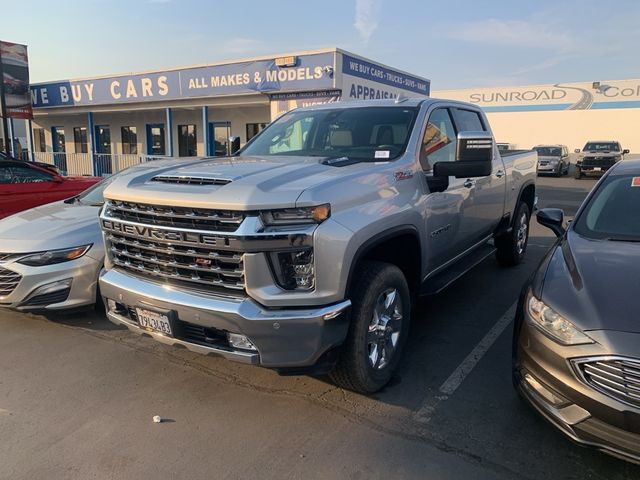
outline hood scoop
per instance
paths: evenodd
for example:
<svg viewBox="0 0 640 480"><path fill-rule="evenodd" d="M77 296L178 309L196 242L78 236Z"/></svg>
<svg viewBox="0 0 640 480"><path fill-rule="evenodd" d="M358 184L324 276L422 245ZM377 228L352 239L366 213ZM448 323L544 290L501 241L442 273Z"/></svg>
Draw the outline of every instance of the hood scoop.
<svg viewBox="0 0 640 480"><path fill-rule="evenodd" d="M198 176L178 176L160 175L151 179L151 181L169 184L191 185L208 186L214 185L219 186L226 185L232 182L230 179L214 178Z"/></svg>

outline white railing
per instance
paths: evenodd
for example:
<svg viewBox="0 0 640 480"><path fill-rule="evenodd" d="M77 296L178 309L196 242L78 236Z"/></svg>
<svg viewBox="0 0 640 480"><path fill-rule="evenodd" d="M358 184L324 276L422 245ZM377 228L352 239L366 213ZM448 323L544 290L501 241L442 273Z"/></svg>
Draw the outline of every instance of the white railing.
<svg viewBox="0 0 640 480"><path fill-rule="evenodd" d="M64 175L86 175L107 176L120 171L131 166L168 157L152 156L141 154L93 154L95 161L95 166L92 158L92 154L88 153L69 153L47 152L34 152L35 161L56 165Z"/></svg>

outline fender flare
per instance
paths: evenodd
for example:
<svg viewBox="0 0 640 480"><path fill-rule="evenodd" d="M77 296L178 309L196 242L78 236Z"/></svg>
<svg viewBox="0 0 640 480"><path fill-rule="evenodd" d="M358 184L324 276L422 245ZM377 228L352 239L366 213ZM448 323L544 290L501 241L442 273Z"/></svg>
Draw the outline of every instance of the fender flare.
<svg viewBox="0 0 640 480"><path fill-rule="evenodd" d="M408 234L414 236L418 243L420 254L422 254L422 243L418 230L414 225L407 224L396 226L378 233L368 239L358 247L354 255L350 266L346 284L345 298L350 291L356 267L364 257L366 253L370 251L379 245L394 238ZM422 279L422 255L420 256L419 279Z"/></svg>

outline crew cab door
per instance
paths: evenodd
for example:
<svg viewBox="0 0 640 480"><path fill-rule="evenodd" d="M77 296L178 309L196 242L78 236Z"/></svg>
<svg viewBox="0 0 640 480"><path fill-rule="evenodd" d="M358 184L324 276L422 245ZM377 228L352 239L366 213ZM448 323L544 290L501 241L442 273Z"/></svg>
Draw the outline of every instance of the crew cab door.
<svg viewBox="0 0 640 480"><path fill-rule="evenodd" d="M494 147L491 175L466 180L465 184L468 189L469 197L464 214L469 236L469 246L473 245L492 234L499 223L504 213L506 190L506 171L500 155ZM475 110L455 107L451 111L457 132L483 131L489 133L489 128L482 114Z"/></svg>
<svg viewBox="0 0 640 480"><path fill-rule="evenodd" d="M445 264L466 250L470 245L473 234L473 222L467 213L472 207L471 188L466 180L449 176L447 189L440 191L427 191L424 200L425 237L423 241L425 247L427 270L432 271ZM424 131L419 154L419 160L428 184L433 184L433 166L440 162L454 162L456 158L456 140L457 134L450 108L436 108L429 115Z"/></svg>

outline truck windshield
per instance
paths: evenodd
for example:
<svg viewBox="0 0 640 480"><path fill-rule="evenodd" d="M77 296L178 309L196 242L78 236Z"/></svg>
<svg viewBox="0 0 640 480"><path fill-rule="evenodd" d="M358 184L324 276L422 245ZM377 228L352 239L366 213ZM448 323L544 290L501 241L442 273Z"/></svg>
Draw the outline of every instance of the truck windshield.
<svg viewBox="0 0 640 480"><path fill-rule="evenodd" d="M561 149L557 147L534 147L537 152L539 156L561 156Z"/></svg>
<svg viewBox="0 0 640 480"><path fill-rule="evenodd" d="M248 156L280 156L284 155L299 156L313 156L333 158L343 157L363 161L386 161L395 159L405 151L417 113L417 108L397 107L360 107L356 108L340 108L290 112L274 122L245 147L241 153Z"/></svg>
<svg viewBox="0 0 640 480"><path fill-rule="evenodd" d="M619 146L617 143L607 142L590 142L585 145L583 150L593 152L601 152L619 151Z"/></svg>
<svg viewBox="0 0 640 480"><path fill-rule="evenodd" d="M574 223L574 231L585 237L603 240L640 242L640 177L628 176L608 176L598 188L589 202L585 209Z"/></svg>

